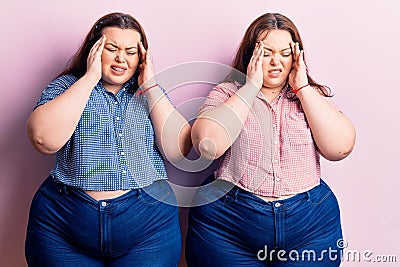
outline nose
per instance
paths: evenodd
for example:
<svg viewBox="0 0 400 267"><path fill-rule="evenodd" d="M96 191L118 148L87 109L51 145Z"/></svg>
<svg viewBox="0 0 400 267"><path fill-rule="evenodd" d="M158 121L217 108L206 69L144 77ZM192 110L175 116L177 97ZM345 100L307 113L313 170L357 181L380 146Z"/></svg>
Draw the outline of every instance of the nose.
<svg viewBox="0 0 400 267"><path fill-rule="evenodd" d="M270 60L270 64L274 66L277 66L279 63L279 56L275 54L273 54L272 56L271 54Z"/></svg>
<svg viewBox="0 0 400 267"><path fill-rule="evenodd" d="M123 51L118 51L116 55L116 56L115 60L119 63L124 63L125 61L125 55Z"/></svg>

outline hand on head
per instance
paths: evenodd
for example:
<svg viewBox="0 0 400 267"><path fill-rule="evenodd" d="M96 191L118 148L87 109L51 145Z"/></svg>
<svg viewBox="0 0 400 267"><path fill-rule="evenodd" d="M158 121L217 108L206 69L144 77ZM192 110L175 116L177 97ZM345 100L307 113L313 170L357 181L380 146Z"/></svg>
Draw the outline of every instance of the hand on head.
<svg viewBox="0 0 400 267"><path fill-rule="evenodd" d="M264 48L262 40L261 42L257 42L253 51L253 55L250 59L247 69L247 76L255 85L260 90L263 84L263 73L262 69L263 59L263 52Z"/></svg>
<svg viewBox="0 0 400 267"><path fill-rule="evenodd" d="M298 42L292 42L291 41L290 46L292 50L292 59L293 57L292 69L289 75L289 83L292 88L296 89L308 84L308 80L307 76L306 67L304 60L304 50L301 50Z"/></svg>
<svg viewBox="0 0 400 267"><path fill-rule="evenodd" d="M149 49L146 50L142 42L138 42L140 61L141 62L138 67L139 71L138 84L144 89L153 85L157 83L156 82L154 75L153 67L152 63Z"/></svg>
<svg viewBox="0 0 400 267"><path fill-rule="evenodd" d="M98 80L100 80L102 75L102 66L101 57L104 47L106 39L106 35L103 35L93 46L90 51L87 60L87 73L94 76Z"/></svg>

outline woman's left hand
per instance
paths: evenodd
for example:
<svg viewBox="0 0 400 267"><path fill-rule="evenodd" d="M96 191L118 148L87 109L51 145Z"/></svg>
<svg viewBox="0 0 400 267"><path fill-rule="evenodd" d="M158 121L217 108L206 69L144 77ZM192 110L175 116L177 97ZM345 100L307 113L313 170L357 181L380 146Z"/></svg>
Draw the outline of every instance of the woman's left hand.
<svg viewBox="0 0 400 267"><path fill-rule="evenodd" d="M292 88L295 89L299 88L307 84L308 84L308 80L305 62L304 61L304 50L300 50L299 43L297 43L291 42L290 44L292 51L292 59L293 57L292 69L289 75L289 83Z"/></svg>
<svg viewBox="0 0 400 267"><path fill-rule="evenodd" d="M153 67L150 54L149 49L146 50L143 45L141 41L138 44L140 55L139 53L140 59L142 63L138 65L139 71L138 84L144 89L153 85L157 83L156 82L154 75Z"/></svg>

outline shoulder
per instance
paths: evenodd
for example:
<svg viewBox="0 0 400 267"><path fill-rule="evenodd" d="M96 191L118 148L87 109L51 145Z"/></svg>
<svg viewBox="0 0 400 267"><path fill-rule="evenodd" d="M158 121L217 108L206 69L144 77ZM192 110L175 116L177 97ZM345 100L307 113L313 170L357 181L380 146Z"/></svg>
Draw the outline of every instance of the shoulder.
<svg viewBox="0 0 400 267"><path fill-rule="evenodd" d="M67 75L63 75L59 76L52 81L49 86L54 86L69 87L77 81L79 79L75 76L70 74L65 74Z"/></svg>
<svg viewBox="0 0 400 267"><path fill-rule="evenodd" d="M42 92L42 94L38 102L37 101L37 106L40 105L44 104L59 96L78 80L76 76L70 75L63 75L56 78L51 82L47 86Z"/></svg>
<svg viewBox="0 0 400 267"><path fill-rule="evenodd" d="M233 95L241 86L239 83L233 82L223 82L218 84L213 88L212 92L213 91L216 91L223 92L229 95Z"/></svg>

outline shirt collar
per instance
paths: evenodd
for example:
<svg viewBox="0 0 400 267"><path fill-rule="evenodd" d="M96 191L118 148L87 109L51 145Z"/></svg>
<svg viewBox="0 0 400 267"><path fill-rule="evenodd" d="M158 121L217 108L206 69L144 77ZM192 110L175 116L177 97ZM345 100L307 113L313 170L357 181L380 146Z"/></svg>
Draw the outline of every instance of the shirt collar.
<svg viewBox="0 0 400 267"><path fill-rule="evenodd" d="M137 80L133 77L128 80L117 94L118 96L120 93L121 92L126 92L131 93L131 86L135 85L136 81ZM98 90L98 91L105 92L107 91L104 87L101 79L94 88Z"/></svg>
<svg viewBox="0 0 400 267"><path fill-rule="evenodd" d="M284 94L285 96L290 89L289 85L286 85L281 91L277 98L275 99L277 99L283 96ZM261 99L265 99L265 98L261 91L259 91L257 95L257 97Z"/></svg>

